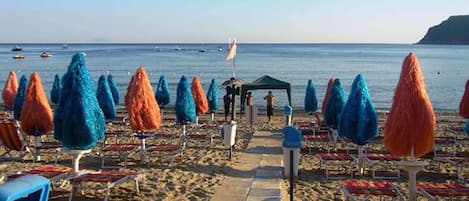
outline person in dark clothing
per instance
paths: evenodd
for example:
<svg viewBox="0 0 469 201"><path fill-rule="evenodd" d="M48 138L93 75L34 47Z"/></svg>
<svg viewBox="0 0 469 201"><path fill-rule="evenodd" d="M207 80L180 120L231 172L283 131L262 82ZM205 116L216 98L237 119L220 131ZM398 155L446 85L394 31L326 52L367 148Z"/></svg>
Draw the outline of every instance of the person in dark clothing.
<svg viewBox="0 0 469 201"><path fill-rule="evenodd" d="M269 125L271 121L271 117L273 116L273 106L274 102L276 99L276 97L271 93L273 92L269 91L267 96L264 97L265 101L266 99L267 113L268 121Z"/></svg>
<svg viewBox="0 0 469 201"><path fill-rule="evenodd" d="M231 99L231 95L232 94L228 93L224 96L223 97L224 107L225 121L227 121L228 116L230 113Z"/></svg>

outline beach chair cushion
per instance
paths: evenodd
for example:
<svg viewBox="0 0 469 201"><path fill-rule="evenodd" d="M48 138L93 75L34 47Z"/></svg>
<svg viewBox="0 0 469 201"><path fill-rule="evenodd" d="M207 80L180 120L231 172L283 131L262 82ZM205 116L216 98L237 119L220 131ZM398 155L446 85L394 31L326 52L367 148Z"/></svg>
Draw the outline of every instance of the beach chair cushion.
<svg viewBox="0 0 469 201"><path fill-rule="evenodd" d="M103 152L108 151L131 151L135 149L139 148L140 144L107 144L102 150Z"/></svg>
<svg viewBox="0 0 469 201"><path fill-rule="evenodd" d="M303 135L304 140L307 141L315 141L326 142L330 141L330 138L328 134L313 134L311 135Z"/></svg>
<svg viewBox="0 0 469 201"><path fill-rule="evenodd" d="M61 176L72 173L72 168L67 167L47 166L39 166L39 167L32 168L34 169L24 171L14 174L8 176L9 179L17 178L23 176L36 174L34 175L39 175L46 178L52 180L54 180L59 177L57 176Z"/></svg>
<svg viewBox="0 0 469 201"><path fill-rule="evenodd" d="M156 146L152 146L147 149L148 152L154 152L152 151L163 152L171 152L180 150L182 147L178 145L154 145Z"/></svg>
<svg viewBox="0 0 469 201"><path fill-rule="evenodd" d="M351 194L358 195L371 195L380 196L385 195L394 197L398 197L399 195L397 191L392 184L391 184L387 182L377 181L378 182L370 181L369 181L347 180L342 182L343 187Z"/></svg>
<svg viewBox="0 0 469 201"><path fill-rule="evenodd" d="M70 179L70 182L75 183L87 182L100 183L111 183L116 182L123 179L131 179L138 176L138 174L133 172L128 172L108 171L102 171L104 172L91 173L87 173L74 178Z"/></svg>
<svg viewBox="0 0 469 201"><path fill-rule="evenodd" d="M4 146L9 149L17 151L21 151L23 148L23 143L18 132L16 124L13 122L1 122L0 125L0 138Z"/></svg>
<svg viewBox="0 0 469 201"><path fill-rule="evenodd" d="M347 161L351 161L355 159L347 153L318 153L317 156L323 160L334 160Z"/></svg>
<svg viewBox="0 0 469 201"><path fill-rule="evenodd" d="M454 183L449 184L443 183L428 184L420 183L416 185L416 186L418 190L421 190L426 192L433 196L451 197L456 196L469 196L469 187L463 186L459 184L455 183Z"/></svg>
<svg viewBox="0 0 469 201"><path fill-rule="evenodd" d="M368 158L369 160L378 161L399 161L402 159L389 153L364 153L364 157Z"/></svg>

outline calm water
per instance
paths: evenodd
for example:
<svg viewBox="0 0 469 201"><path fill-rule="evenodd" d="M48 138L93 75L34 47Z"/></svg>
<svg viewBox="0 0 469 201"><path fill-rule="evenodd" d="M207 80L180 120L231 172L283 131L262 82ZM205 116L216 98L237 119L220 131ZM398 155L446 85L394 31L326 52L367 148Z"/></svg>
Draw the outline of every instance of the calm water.
<svg viewBox="0 0 469 201"><path fill-rule="evenodd" d="M327 82L330 77L340 78L348 94L353 79L359 73L363 74L367 81L372 98L377 108L390 108L394 89L398 80L403 59L411 51L417 54L422 66L429 95L434 107L438 109L457 110L469 72L469 46L415 45L363 44L239 44L236 62L236 77L250 82L263 75L267 74L292 84L292 99L294 107L302 108L307 80L312 78L318 98L322 102ZM46 93L49 94L55 74L63 75L74 53L84 51L88 53L87 60L88 68L96 82L100 75L110 73L115 76L122 100L131 75L140 66L145 66L154 88L160 75L165 75L169 81L174 105L176 85L182 75L192 77L198 74L206 90L211 79L215 78L219 84L231 77L232 71L231 62L224 62L227 44L179 44L180 51L176 51L177 44L156 44L135 44L71 44L68 49L63 49L61 44L29 44L21 45L25 50L20 53L27 57L23 60L15 60L11 58L16 54L10 51L14 44L0 44L0 84L2 88L10 70L16 70L18 78L25 73L28 77L34 70L40 73ZM275 107L282 107L287 103L286 92L276 89L274 93L279 99ZM268 92L260 90L253 92L255 105L264 105L263 96ZM54 57L45 59L38 57L42 51L49 51ZM206 50L203 54L197 50L202 48ZM219 46L223 48L222 52L216 51Z"/></svg>

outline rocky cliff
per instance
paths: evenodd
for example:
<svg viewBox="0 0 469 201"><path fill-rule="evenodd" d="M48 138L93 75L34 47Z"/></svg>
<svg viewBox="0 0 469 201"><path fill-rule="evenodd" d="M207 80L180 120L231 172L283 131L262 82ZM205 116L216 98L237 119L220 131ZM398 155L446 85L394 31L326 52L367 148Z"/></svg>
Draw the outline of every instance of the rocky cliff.
<svg viewBox="0 0 469 201"><path fill-rule="evenodd" d="M452 16L438 25L431 27L426 34L417 44L452 44L469 45L469 15L461 15L459 16Z"/></svg>

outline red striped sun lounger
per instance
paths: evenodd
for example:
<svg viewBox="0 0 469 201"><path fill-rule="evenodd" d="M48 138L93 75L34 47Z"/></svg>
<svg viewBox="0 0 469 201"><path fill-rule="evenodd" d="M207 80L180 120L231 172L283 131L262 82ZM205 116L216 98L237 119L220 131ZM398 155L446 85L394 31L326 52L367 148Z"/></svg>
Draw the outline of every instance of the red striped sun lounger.
<svg viewBox="0 0 469 201"><path fill-rule="evenodd" d="M381 197L386 196L394 198L400 200L404 200L404 196L399 190L399 189L390 183L382 181L369 181L351 180L347 180L342 182L343 189L347 200L356 200L356 197L361 196L377 196Z"/></svg>
<svg viewBox="0 0 469 201"><path fill-rule="evenodd" d="M446 184L447 183L443 183L425 184L421 183L416 185L416 187L420 194L430 200L439 200L438 196L439 197L455 198L456 197L460 198L465 197L467 200L469 197L469 187L464 186L456 183Z"/></svg>
<svg viewBox="0 0 469 201"><path fill-rule="evenodd" d="M340 171L345 170L350 172L350 177L353 177L354 158L348 154L344 153L320 153L316 155L319 157L320 161L320 168L324 166L325 172L326 180L331 179L342 179L346 177L342 176L335 176L331 177L329 174L330 171Z"/></svg>

